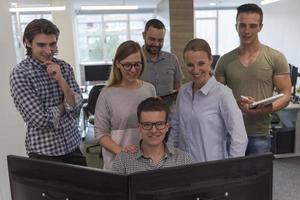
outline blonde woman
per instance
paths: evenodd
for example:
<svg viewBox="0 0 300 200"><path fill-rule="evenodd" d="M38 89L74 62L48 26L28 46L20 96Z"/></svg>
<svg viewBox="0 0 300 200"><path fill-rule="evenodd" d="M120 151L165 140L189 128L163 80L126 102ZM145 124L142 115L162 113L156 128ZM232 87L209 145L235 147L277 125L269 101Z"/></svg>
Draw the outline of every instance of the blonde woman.
<svg viewBox="0 0 300 200"><path fill-rule="evenodd" d="M133 41L126 41L119 46L114 57L112 69L107 87L103 88L98 98L95 111L95 134L100 144L103 148L102 151L104 164L103 168L110 170L114 156L122 151L127 151L135 147L135 146L140 140L138 132L136 111L139 103L143 100L149 97L156 96L156 94L154 86L139 79L140 76L144 69L144 60L140 45Z"/></svg>
<svg viewBox="0 0 300 200"><path fill-rule="evenodd" d="M189 153L195 161L200 162L223 159L230 157L244 156L247 143L247 137L244 125L242 114L230 89L217 81L212 75L211 65L213 61L209 44L204 39L193 39L184 48L183 56L187 71L192 80L181 87L177 99L175 109L175 113L172 117L171 124L171 132L169 138L169 142L180 149Z"/></svg>

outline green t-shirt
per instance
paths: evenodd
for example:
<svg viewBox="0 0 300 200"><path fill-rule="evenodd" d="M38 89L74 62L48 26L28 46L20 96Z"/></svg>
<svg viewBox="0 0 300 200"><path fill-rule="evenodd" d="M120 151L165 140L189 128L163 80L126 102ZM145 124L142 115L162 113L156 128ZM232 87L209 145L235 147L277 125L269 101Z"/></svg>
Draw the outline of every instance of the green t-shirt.
<svg viewBox="0 0 300 200"><path fill-rule="evenodd" d="M276 75L289 73L289 68L288 63L286 59L282 53L265 45L261 45L261 50L255 62L248 67L245 67L240 61L238 53L238 49L234 49L234 50L226 54L220 58L217 64L215 72L215 76L220 76L225 78L226 83L232 90L235 97L244 96L250 96L254 97L256 101L272 96L274 91L273 76ZM270 131L271 114L266 114L268 115L254 116L256 117L244 115L244 119L245 125L248 135L264 135Z"/></svg>

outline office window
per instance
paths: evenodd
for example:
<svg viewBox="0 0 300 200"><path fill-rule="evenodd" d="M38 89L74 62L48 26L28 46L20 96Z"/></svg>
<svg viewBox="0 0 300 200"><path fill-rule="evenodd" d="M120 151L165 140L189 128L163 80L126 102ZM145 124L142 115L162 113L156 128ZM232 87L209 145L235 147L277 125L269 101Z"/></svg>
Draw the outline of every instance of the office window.
<svg viewBox="0 0 300 200"><path fill-rule="evenodd" d="M235 48L239 45L239 39L235 28L236 14L236 9L226 9L224 10L195 10L195 37L205 39L210 45L212 50L212 54L217 54L222 55Z"/></svg>
<svg viewBox="0 0 300 200"><path fill-rule="evenodd" d="M25 49L23 45L23 36L24 30L28 23L35 19L38 19L43 18L52 21L52 15L49 13L45 13L25 14L21 14L17 15L20 16L17 18L17 16L15 13L11 15L12 27L14 42L15 49L16 53L17 62L19 62L23 59L24 59L26 54Z"/></svg>
<svg viewBox="0 0 300 200"><path fill-rule="evenodd" d="M78 14L77 17L78 39L79 57L80 63L91 62L111 62L117 48L119 44L127 40L134 40L138 42L143 46L143 39L142 34L145 24L149 19L153 18L153 13L130 14L126 13L124 14Z"/></svg>

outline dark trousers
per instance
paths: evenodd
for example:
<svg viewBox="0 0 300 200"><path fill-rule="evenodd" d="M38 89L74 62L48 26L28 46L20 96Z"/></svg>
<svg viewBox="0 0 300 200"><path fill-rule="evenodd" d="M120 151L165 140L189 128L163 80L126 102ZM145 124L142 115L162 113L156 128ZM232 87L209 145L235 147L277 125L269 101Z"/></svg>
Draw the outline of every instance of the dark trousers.
<svg viewBox="0 0 300 200"><path fill-rule="evenodd" d="M28 154L29 158L39 159L44 160L54 161L59 162L71 164L85 166L87 166L86 161L86 159L81 152L80 148L78 147L72 152L68 154L60 156L51 156L41 155L34 153L30 153Z"/></svg>

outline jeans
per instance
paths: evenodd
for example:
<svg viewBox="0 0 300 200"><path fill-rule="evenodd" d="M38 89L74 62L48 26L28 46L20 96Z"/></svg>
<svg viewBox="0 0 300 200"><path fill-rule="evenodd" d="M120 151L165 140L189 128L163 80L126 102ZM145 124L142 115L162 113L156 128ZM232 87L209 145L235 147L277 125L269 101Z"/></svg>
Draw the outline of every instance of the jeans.
<svg viewBox="0 0 300 200"><path fill-rule="evenodd" d="M269 135L266 136L248 136L248 143L246 151L246 155L250 155L269 152L271 151L271 136Z"/></svg>
<svg viewBox="0 0 300 200"><path fill-rule="evenodd" d="M85 157L83 155L81 152L80 148L79 147L72 152L68 154L59 156L51 156L41 155L34 153L30 153L28 154L29 158L39 159L43 160L47 160L52 161L65 163L72 164L76 165L87 166Z"/></svg>

